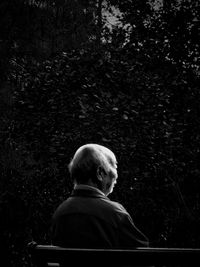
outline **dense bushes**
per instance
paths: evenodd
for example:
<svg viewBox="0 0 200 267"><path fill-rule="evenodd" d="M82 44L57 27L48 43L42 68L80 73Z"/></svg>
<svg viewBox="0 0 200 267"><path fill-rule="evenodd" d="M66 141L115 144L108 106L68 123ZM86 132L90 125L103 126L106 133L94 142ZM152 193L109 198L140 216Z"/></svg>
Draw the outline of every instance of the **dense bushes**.
<svg viewBox="0 0 200 267"><path fill-rule="evenodd" d="M77 51L62 54L52 59L41 63L34 61L30 64L26 58L22 59L15 58L12 63L12 68L10 72L10 83L13 89L13 107L12 127L4 145L5 154L1 154L2 174L1 186L2 190L1 207L2 220L1 225L1 231L14 262L27 265L27 255L24 251L26 245L32 238L41 243L50 243L49 231L51 215L58 204L70 193L72 186L67 170L67 165L75 150L84 143L95 142L108 146L116 153L119 163L119 183L111 198L122 202L130 212L141 229L150 237L152 246L199 246L198 230L199 194L197 189L199 185L198 177L199 173L199 126L198 122L199 108L199 94L196 76L188 72L180 73L178 68L165 64L162 70L156 69L147 71L124 50L116 52L97 54L86 50L81 53Z"/></svg>

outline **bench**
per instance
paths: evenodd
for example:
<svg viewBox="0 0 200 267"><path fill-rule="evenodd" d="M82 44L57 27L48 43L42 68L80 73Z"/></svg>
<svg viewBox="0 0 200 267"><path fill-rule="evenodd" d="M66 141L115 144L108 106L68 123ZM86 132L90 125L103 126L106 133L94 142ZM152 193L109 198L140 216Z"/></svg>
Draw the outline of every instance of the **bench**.
<svg viewBox="0 0 200 267"><path fill-rule="evenodd" d="M31 258L31 262L33 266L40 267L44 267L51 266L55 267L62 266L68 267L69 266L92 266L94 267L99 266L103 267L118 266L161 266L185 266L190 267L194 266L199 266L200 262L200 249L186 248L138 248L129 250L115 249L90 249L64 248L56 246L48 245L40 245L34 242L28 243L28 251Z"/></svg>

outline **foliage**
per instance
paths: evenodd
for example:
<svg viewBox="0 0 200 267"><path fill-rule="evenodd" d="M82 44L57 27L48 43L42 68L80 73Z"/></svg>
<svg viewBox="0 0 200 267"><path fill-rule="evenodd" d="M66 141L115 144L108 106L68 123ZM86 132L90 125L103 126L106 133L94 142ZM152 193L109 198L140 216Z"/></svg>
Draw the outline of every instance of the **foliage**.
<svg viewBox="0 0 200 267"><path fill-rule="evenodd" d="M10 48L8 60L7 79L2 86L1 95L1 146L0 214L3 219L0 223L0 237L4 244L5 255L9 260L8 266L27 266L29 261L26 249L27 242L33 239L42 243L50 243L49 231L52 213L60 202L68 196L73 187L67 171L67 165L75 150L84 143L95 142L108 146L116 153L119 164L119 183L110 198L121 202L131 214L139 228L149 236L152 246L161 246L198 247L200 242L198 226L199 222L199 151L199 110L200 93L199 88L199 49L197 23L199 17L193 2L189 2L189 6L185 1L179 7L173 6L154 11L149 1L133 1L134 10L129 1L116 1L116 6L123 15L119 17L122 23L111 29L106 24L102 25L103 42L98 50L88 40L75 49L69 49L42 60L28 54L22 54ZM45 12L45 20L49 16ZM11 43L15 38L10 37ZM22 26L16 27L22 30Z"/></svg>

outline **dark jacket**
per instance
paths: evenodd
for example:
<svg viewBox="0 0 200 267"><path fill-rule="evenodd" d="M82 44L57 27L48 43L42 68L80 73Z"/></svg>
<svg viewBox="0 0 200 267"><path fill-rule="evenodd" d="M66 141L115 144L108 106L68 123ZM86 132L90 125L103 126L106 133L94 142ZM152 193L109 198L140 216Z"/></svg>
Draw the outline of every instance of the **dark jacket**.
<svg viewBox="0 0 200 267"><path fill-rule="evenodd" d="M99 191L92 188L87 189L75 189L70 197L59 206L53 215L52 226L52 244L65 247L94 248L132 248L140 246L148 246L148 240L143 233L138 230L134 224L130 216L121 204L112 201Z"/></svg>

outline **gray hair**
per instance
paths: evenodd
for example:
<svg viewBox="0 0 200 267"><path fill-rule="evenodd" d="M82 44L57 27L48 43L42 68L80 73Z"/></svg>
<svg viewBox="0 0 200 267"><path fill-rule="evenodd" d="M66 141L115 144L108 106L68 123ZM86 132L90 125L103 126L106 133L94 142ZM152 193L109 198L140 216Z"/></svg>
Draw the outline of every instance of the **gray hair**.
<svg viewBox="0 0 200 267"><path fill-rule="evenodd" d="M102 166L102 169L106 172L110 172L116 163L116 158L113 152L109 149L101 145L95 144L87 144L82 146L75 152L74 156L68 166L70 174L73 180L78 183L87 183L88 180L91 179L94 181L96 180L97 171L98 167Z"/></svg>

